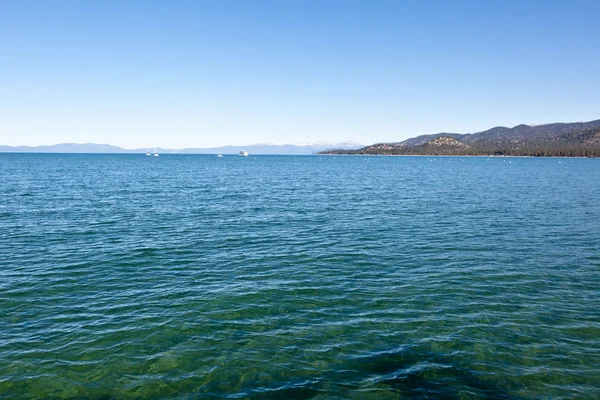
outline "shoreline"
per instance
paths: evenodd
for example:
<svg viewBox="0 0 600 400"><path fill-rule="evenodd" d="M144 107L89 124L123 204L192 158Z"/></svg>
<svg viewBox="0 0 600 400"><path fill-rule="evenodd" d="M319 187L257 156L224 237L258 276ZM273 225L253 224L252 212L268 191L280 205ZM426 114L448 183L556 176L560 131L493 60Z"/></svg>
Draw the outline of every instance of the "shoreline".
<svg viewBox="0 0 600 400"><path fill-rule="evenodd" d="M584 159L598 159L599 157L566 156L529 156L507 155L428 155L416 154L412 155L400 154L317 154L320 156L348 156L371 157L448 157L461 158L466 157L473 158L477 157L478 158L538 158L542 159L547 158L551 158Z"/></svg>

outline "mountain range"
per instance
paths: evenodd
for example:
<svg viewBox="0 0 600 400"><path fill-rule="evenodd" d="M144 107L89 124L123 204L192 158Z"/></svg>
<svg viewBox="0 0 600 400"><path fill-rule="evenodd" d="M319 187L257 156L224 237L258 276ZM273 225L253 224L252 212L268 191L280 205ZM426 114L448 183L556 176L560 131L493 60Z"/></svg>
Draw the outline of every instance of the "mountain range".
<svg viewBox="0 0 600 400"><path fill-rule="evenodd" d="M496 155L519 156L559 156L600 157L600 120L587 122L565 123L556 123L540 125L519 125L512 128L499 126L481 132L464 134L454 133L441 133L429 135L422 135L399 142L387 143L379 143L358 149L345 149L325 151L321 154L393 155Z"/></svg>
<svg viewBox="0 0 600 400"><path fill-rule="evenodd" d="M301 155L314 154L323 151L336 148L355 149L363 147L364 145L352 142L340 142L336 143L328 142L314 142L316 143L293 144L285 144L265 143L242 146L235 146L231 145L227 146L207 148L188 148L180 149L156 148L157 152L163 154L237 154L242 150L246 150L251 154L272 155L270 154L289 155ZM126 149L116 146L105 144L84 143L86 144L69 143L59 144L46 146L4 146L0 145L0 152L23 152L46 153L146 153L146 151L154 151L154 148L146 149Z"/></svg>

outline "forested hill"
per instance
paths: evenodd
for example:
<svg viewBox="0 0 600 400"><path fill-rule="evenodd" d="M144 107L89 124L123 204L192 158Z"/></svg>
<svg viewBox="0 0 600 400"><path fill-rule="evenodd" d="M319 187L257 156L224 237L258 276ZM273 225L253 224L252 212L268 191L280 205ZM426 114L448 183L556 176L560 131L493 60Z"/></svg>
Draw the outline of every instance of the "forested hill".
<svg viewBox="0 0 600 400"><path fill-rule="evenodd" d="M324 152L320 154L396 155L495 155L518 156L555 156L578 157L600 157L600 119L591 122L581 123L557 123L535 126L519 125L512 128L502 127L497 127L481 132L470 134L442 133L431 135L423 135L400 142L392 143L379 143L356 150L336 150Z"/></svg>

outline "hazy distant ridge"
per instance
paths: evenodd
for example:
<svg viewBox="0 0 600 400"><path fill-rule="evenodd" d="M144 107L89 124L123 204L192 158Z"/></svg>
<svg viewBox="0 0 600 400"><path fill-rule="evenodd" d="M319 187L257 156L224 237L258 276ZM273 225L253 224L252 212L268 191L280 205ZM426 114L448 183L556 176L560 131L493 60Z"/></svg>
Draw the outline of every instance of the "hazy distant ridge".
<svg viewBox="0 0 600 400"><path fill-rule="evenodd" d="M219 147L207 148L188 148L180 149L156 148L157 152L165 154L238 154L240 150L245 150L252 154L292 154L297 155L312 154L336 148L357 149L363 147L364 145L352 142L342 142L338 143L324 142L316 142L318 143L296 144L256 144L244 146L236 146L232 145ZM101 144L87 143L83 144L71 143L64 143L60 144L43 146L6 146L0 145L0 152L24 152L47 153L145 153L147 148L133 149L126 149L116 146L105 144ZM154 151L153 147L148 150Z"/></svg>

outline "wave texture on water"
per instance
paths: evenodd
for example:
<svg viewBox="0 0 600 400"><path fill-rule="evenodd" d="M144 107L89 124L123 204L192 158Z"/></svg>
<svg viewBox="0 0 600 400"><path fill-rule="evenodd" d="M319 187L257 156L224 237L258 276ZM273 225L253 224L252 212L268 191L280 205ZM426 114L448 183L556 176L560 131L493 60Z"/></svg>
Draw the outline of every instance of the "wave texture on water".
<svg viewBox="0 0 600 400"><path fill-rule="evenodd" d="M469 399L600 398L600 160L577 159L269 156L232 157L167 155L157 158L132 155L80 155L0 154L0 398L338 398L342 399L446 398Z"/></svg>

